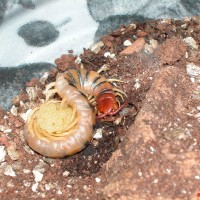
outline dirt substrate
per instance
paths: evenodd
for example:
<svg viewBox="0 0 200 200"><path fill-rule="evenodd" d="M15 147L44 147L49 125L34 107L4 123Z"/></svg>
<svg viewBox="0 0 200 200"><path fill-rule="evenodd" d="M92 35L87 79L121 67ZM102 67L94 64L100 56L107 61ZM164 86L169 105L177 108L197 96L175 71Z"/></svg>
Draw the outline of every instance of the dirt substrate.
<svg viewBox="0 0 200 200"><path fill-rule="evenodd" d="M133 23L126 27L123 26L109 35L102 37L101 41L94 45L78 57L71 54L66 54L55 60L57 67L39 79L34 79L27 83L25 91L21 91L19 96L14 99L12 109L8 112L1 110L0 115L0 177L0 199L45 199L92 200L97 199L101 200L108 199L116 200L157 199L182 199L198 199L200 195L200 77L200 17L194 17L176 21L171 19L154 21L141 24ZM45 97L43 93L46 85L55 80L56 72L63 72L69 68L78 68L82 66L89 70L97 70L104 66L110 68L103 75L108 78L116 78L125 82L116 85L127 94L129 105L117 115L107 120L99 120L96 124L95 137L89 146L80 153L64 159L54 159L46 158L32 151L25 142L23 134L23 129L28 110L41 103Z"/></svg>

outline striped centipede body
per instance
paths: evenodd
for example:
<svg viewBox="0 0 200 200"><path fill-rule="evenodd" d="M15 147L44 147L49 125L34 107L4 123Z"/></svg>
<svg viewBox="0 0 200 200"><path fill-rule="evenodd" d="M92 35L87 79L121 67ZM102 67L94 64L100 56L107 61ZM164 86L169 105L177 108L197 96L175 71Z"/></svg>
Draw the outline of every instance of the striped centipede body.
<svg viewBox="0 0 200 200"><path fill-rule="evenodd" d="M107 79L99 74L101 70L97 72L93 71L88 71L83 68L78 70L74 69L70 69L66 72L57 74L56 81L49 84L46 88L46 96L47 100L42 107L48 106L55 103L58 110L63 108L63 106L68 110L70 110L70 117L66 124L68 125L61 128L55 127L55 123L52 118L54 114L48 118L43 110L40 115L45 116L47 120L51 120L54 128L50 131L45 127L44 122L40 122L40 118L39 113L41 109L40 106L32 111L28 119L24 130L25 138L30 147L37 152L45 156L55 158L72 155L80 151L87 146L87 145L91 140L93 136L96 119L102 118L113 115L119 112L127 103L125 102L120 106L120 101L116 98L120 97L123 101L124 99L125 93L112 85L111 81L118 81L115 79ZM61 101L49 99L56 93L61 97Z"/></svg>

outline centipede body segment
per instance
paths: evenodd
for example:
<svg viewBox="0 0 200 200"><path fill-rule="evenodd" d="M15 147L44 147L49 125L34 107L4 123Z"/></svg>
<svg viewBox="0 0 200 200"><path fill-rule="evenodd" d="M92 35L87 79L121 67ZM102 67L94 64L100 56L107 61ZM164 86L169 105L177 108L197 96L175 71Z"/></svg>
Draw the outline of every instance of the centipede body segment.
<svg viewBox="0 0 200 200"><path fill-rule="evenodd" d="M63 73L58 73L55 82L48 85L46 91L47 101L42 104L38 107L34 109L28 118L24 130L25 138L30 147L37 152L45 156L55 158L72 155L82 150L91 140L93 136L96 118L100 118L115 114L121 110L125 105L124 102L121 106L117 96L123 100L123 95L126 96L122 91L114 87L105 77L94 71L88 71L84 68L79 70L71 69ZM56 93L61 97L61 101L50 98Z"/></svg>

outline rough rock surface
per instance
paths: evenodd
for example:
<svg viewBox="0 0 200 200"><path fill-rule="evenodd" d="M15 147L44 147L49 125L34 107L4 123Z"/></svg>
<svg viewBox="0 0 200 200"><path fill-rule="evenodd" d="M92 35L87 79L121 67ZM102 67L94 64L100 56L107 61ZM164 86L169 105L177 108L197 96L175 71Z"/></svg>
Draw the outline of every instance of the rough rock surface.
<svg viewBox="0 0 200 200"><path fill-rule="evenodd" d="M187 128L190 123L190 117L186 115L189 111L189 107L191 95L190 83L184 71L175 67L172 66L161 69L153 83L151 88L146 95L146 98L141 109L138 114L133 125L128 129L127 134L119 149L113 154L111 159L106 163L105 167L107 171L108 185L105 186L104 191L106 198L111 199L167 199L182 198L185 192L195 193L198 189L198 184L199 180L194 178L200 174L200 168L198 164L200 160L199 156L199 152L191 152L184 148L184 144L190 139L191 135ZM196 187L190 188L189 182L196 181ZM144 182L149 182L148 186L143 187ZM182 183L176 184L176 180L181 180ZM194 166L187 165L193 161ZM197 140L193 139L194 144Z"/></svg>

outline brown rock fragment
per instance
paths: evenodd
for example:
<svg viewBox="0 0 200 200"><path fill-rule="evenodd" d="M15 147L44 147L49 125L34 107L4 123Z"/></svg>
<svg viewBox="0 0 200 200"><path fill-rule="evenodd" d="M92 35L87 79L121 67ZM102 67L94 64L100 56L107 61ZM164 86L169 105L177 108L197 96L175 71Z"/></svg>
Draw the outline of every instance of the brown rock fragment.
<svg viewBox="0 0 200 200"><path fill-rule="evenodd" d="M168 64L172 65L173 64L177 61L181 59L183 56L184 58L187 50L187 46L185 42L181 39L174 37L169 39L168 39L156 49L155 54L156 57L160 59L161 64Z"/></svg>
<svg viewBox="0 0 200 200"><path fill-rule="evenodd" d="M190 83L185 75L185 72L176 67L168 67L161 70L155 79L150 90L148 91L142 107L137 116L134 124L129 129L126 136L121 145L120 156L118 152L113 153L113 159L109 160L105 166L108 180L108 184L103 189L105 199L113 200L117 199L175 199L188 198L187 189L194 194L199 186L187 188L183 185L190 179L193 179L199 170L193 171L191 165L196 166L200 159L197 158L195 153L194 158L190 159L189 154L182 151L182 155L180 157L180 151L175 151L171 152L172 145L173 144L164 139L163 144L160 139L165 131L176 129L179 125L179 121L181 125L187 124L187 107L191 94ZM173 158L177 157L179 161L177 163L175 159L169 159L169 155L173 155ZM168 144L166 152L166 142ZM164 156L167 151L168 156ZM185 127L179 127L184 130ZM186 161L181 158L186 158ZM183 169L185 165L186 170Z"/></svg>
<svg viewBox="0 0 200 200"><path fill-rule="evenodd" d="M58 70L62 71L63 72L70 68L73 68L75 66L75 62L76 58L74 55L70 54L64 54L62 55L61 56L61 57L56 59L55 62L55 63L57 66Z"/></svg>
<svg viewBox="0 0 200 200"><path fill-rule="evenodd" d="M119 53L122 55L127 55L131 54L136 53L143 49L146 43L143 37L139 37L141 38L136 39L131 46L129 46L126 48L121 52Z"/></svg>

